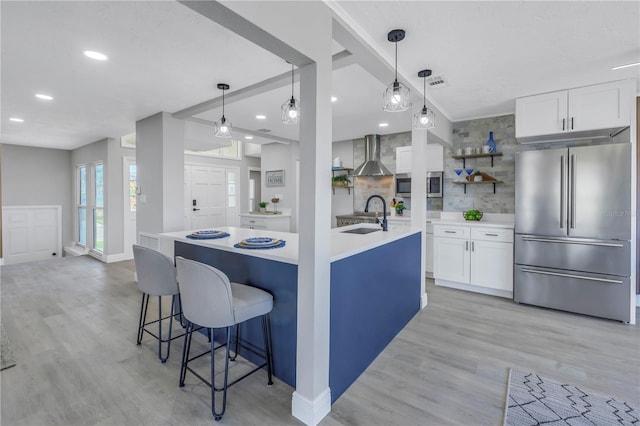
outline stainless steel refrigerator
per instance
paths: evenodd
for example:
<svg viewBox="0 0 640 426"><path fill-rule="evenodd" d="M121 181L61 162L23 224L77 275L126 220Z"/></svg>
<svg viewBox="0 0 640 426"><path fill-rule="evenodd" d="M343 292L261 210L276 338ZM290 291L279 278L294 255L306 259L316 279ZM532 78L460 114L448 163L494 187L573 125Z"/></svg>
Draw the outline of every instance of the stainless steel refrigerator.
<svg viewBox="0 0 640 426"><path fill-rule="evenodd" d="M630 254L631 220L631 147L629 143L611 144L522 152L516 155L516 182L514 298L517 302L629 322L631 313Z"/></svg>

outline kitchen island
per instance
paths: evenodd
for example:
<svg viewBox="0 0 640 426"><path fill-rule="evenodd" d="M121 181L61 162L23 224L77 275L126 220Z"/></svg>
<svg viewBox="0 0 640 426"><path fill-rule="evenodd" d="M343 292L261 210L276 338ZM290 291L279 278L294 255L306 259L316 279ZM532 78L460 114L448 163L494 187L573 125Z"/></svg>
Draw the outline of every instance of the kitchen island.
<svg viewBox="0 0 640 426"><path fill-rule="evenodd" d="M347 389L420 309L421 293L421 237L419 229L405 229L393 232L382 232L378 224L361 224L331 230L330 283L330 320L329 383L332 403ZM228 227L215 228L230 233L230 237L208 240L194 240L186 237L192 231L184 231L160 234L163 250L169 255L181 256L211 265L224 271L231 281L255 286L270 292L274 298L274 307L271 314L272 340L274 359L274 375L295 388L296 382L297 311L306 307L298 305L298 234L282 232ZM280 248L263 250L235 248L236 243L250 237L270 237L286 241L286 245ZM242 331L243 337L256 344L261 345L262 334L259 321L249 322ZM368 228L376 231L366 234L355 234L346 232L357 228ZM252 359L251 353L240 353L248 359Z"/></svg>

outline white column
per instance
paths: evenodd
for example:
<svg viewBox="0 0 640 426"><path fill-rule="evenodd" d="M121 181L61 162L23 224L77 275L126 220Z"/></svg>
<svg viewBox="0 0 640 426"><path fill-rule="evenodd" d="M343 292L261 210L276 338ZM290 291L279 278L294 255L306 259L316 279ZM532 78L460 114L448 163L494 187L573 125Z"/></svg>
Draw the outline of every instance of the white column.
<svg viewBox="0 0 640 426"><path fill-rule="evenodd" d="M303 108L300 121L300 210L298 289L298 310L296 388L292 401L292 414L308 425L315 425L331 410L331 398L328 380L329 376L330 280L330 221L331 199L330 177L331 155L331 59L330 44L327 43L326 54L315 63L300 69L301 104ZM330 22L325 36L330 40Z"/></svg>
<svg viewBox="0 0 640 426"><path fill-rule="evenodd" d="M140 189L137 206L136 217L137 233L144 232L155 233L175 231L184 229L184 122L173 118L169 113L161 112L136 122L136 152L137 184Z"/></svg>
<svg viewBox="0 0 640 426"><path fill-rule="evenodd" d="M412 198L411 211L411 223L413 227L422 229L421 238L421 245L423 251L425 247L426 219L426 199L427 194L426 181L426 148L428 131L412 129L412 177L411 194ZM421 266L420 270L421 284L421 309L427 305L427 298L425 280L425 257L423 252L421 257ZM420 105L418 109L414 103L414 113L421 109Z"/></svg>

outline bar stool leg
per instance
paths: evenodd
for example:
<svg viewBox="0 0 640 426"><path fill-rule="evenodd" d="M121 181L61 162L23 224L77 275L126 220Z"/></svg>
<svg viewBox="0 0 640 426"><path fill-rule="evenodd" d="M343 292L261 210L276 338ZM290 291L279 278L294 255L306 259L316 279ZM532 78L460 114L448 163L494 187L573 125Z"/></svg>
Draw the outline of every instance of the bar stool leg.
<svg viewBox="0 0 640 426"><path fill-rule="evenodd" d="M225 367L223 388L217 389L215 386L215 369L214 364L215 339L212 339L211 346L211 398L212 414L215 420L219 421L224 414L226 407L229 361L230 359L231 327L226 327L226 337L225 360ZM215 406L215 391L223 391L222 410L217 413Z"/></svg>
<svg viewBox="0 0 640 426"><path fill-rule="evenodd" d="M162 335L162 309L161 305L162 301L162 297L158 295L159 303L159 326L158 349L158 356L162 364L166 362L170 354L170 349L172 337L172 328L173 318L175 314L175 303L176 295L172 296L172 300L169 319L169 331L167 339L163 340ZM167 347L166 356L162 356L162 343L167 343Z"/></svg>
<svg viewBox="0 0 640 426"><path fill-rule="evenodd" d="M262 316L263 337L264 339L265 351L267 367L268 379L268 384L269 386L273 385L272 375L273 369L272 352L271 343L270 322L268 314Z"/></svg>
<svg viewBox="0 0 640 426"><path fill-rule="evenodd" d="M139 323L137 339L137 345L140 345L141 343L144 331L144 325L146 321L147 309L148 308L149 296L143 292L142 297L142 301L141 306Z"/></svg>
<svg viewBox="0 0 640 426"><path fill-rule="evenodd" d="M235 361L239 353L240 332L240 324L236 324L235 327L235 350L234 348L235 353L233 357L230 357L230 361Z"/></svg>
<svg viewBox="0 0 640 426"><path fill-rule="evenodd" d="M184 387L184 383L186 376L188 359L190 351L191 340L193 331L193 323L187 321L187 327L185 339L184 343L180 374L179 387Z"/></svg>

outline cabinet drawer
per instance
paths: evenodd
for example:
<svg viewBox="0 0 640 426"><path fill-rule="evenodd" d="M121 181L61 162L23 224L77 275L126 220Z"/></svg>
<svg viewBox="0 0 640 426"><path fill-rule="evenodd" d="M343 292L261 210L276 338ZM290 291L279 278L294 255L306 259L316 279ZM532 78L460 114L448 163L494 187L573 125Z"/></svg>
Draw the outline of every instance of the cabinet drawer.
<svg viewBox="0 0 640 426"><path fill-rule="evenodd" d="M468 226L442 225L434 225L434 235L437 236L452 238L459 238L468 239L470 235L470 229Z"/></svg>
<svg viewBox="0 0 640 426"><path fill-rule="evenodd" d="M257 218L246 217L242 217L241 220L241 226L244 227L265 227L266 229L267 225L266 220Z"/></svg>
<svg viewBox="0 0 640 426"><path fill-rule="evenodd" d="M496 228L487 228L483 227L481 228L471 228L471 239L476 240L494 241L507 242L513 242L514 238L512 229Z"/></svg>

